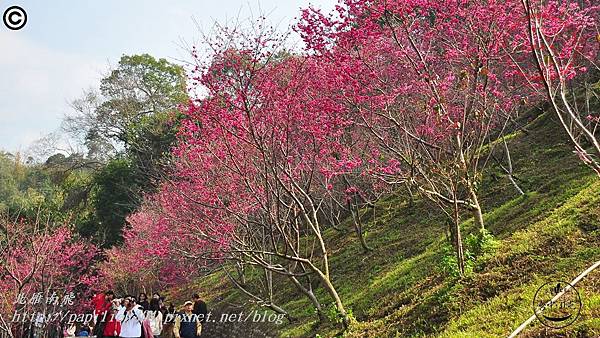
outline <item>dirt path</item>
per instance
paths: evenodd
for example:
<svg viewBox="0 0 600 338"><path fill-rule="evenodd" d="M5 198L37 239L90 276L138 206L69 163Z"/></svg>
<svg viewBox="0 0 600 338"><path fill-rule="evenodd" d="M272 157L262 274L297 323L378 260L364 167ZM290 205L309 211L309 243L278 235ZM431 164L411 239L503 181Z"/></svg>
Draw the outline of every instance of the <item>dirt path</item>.
<svg viewBox="0 0 600 338"><path fill-rule="evenodd" d="M248 320L244 320L248 314L241 316L242 320L239 320L238 312L240 314L240 309L230 309L226 310L212 310L210 321L204 324L202 338L273 338L278 337L275 330L275 324L262 322L253 322L254 315L249 315ZM230 319L229 323L226 318Z"/></svg>

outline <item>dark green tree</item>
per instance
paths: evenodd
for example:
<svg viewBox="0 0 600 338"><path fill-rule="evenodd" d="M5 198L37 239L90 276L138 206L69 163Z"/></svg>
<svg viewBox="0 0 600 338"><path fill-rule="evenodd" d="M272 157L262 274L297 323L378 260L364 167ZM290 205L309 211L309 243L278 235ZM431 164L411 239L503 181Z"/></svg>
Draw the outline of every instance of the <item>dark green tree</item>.
<svg viewBox="0 0 600 338"><path fill-rule="evenodd" d="M181 116L177 107L187 101L185 73L183 68L164 59L157 59L147 54L122 57L116 67L110 71L108 75L101 80L99 92L88 92L80 99L72 103L75 113L65 119L64 127L67 131L81 139L88 150L86 160L103 162L105 166L95 174L90 196L96 215L86 220L81 227L82 234L93 236L105 245L112 245L120 241L120 233L128 214L137 208L144 194L155 191L157 183L165 173L171 148L176 140L176 134Z"/></svg>

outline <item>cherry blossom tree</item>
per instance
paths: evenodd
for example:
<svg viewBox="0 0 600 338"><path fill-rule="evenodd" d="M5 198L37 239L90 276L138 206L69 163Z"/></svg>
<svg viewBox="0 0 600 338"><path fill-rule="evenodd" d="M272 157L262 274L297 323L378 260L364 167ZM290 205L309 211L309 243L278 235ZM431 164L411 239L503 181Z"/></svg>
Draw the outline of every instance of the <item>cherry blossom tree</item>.
<svg viewBox="0 0 600 338"><path fill-rule="evenodd" d="M402 186L425 197L446 216L461 273L465 271L460 222L465 213L470 213L479 231L485 232L479 185L495 146L501 143L508 154L508 145L504 141L505 127L521 111L549 96L555 110L570 116L565 125L577 129L578 154L591 166L596 162L580 141L584 139L593 147L598 124L593 114L586 121L567 99L567 83L586 71L574 64L593 63L597 47L590 47L594 7L548 1L535 8L526 1L419 0L381 1L344 0L329 17L314 9L304 10L297 28L308 47L300 54L284 49L284 39L260 20L249 28L217 26L214 37L207 38L207 51L191 50L195 61L189 81L191 101L181 109L183 116L172 169L155 195L147 197L143 209L128 219L129 227L125 232L125 247L110 250L106 273L126 290L132 283L163 287L195 274L185 267L220 267L239 289L253 301L287 315L273 298L279 279L292 283L321 312L321 303L313 289L318 282L333 300L345 326L351 320L337 291L324 232L329 227L338 227L341 219L350 216L364 252L371 250L365 237L362 209L373 208L381 195ZM246 274L262 276L256 283L246 281ZM512 165L509 161L508 179L512 179Z"/></svg>
<svg viewBox="0 0 600 338"><path fill-rule="evenodd" d="M42 323L41 330L48 330L53 326L59 326L61 318L55 315L61 311L86 311L87 300L97 288L98 275L93 266L99 251L93 246L75 238L71 229L65 225L55 227L51 224L39 221L29 222L22 220L13 221L3 217L0 222L0 330L11 337L21 337L26 327L31 327L33 320L25 321L12 321L18 315L22 316L28 313L39 313L49 318Z"/></svg>
<svg viewBox="0 0 600 338"><path fill-rule="evenodd" d="M400 1L376 1L372 2L348 0L337 6L335 14L326 15L313 8L306 9L297 28L312 55L319 57L322 63L330 64L333 85L328 92L335 94L341 92L351 120L369 133L361 133L377 143L367 160L380 169L372 172L391 185L404 185L419 192L441 209L448 217L461 271L463 258L459 224L462 210L470 211L480 229L485 231L483 213L478 190L484 169L507 124L519 111L529 107L531 97L541 86L530 85L534 80L531 75L538 68L523 47L527 41L527 23L524 16L514 15L522 10L522 5L515 1ZM594 25L589 13L597 8L590 6L583 10L572 2L542 2L542 15L528 15L529 19L543 17L553 39L559 31L565 38L551 41L563 48L570 58L552 63L551 47L546 48L537 59L545 68L560 67L545 73L568 74L565 70L573 70L572 75L581 70L568 61L576 58L591 60L598 47L589 48L590 28ZM588 123L588 132L582 131L589 139L598 127ZM589 163L591 158L583 153L580 146L577 151ZM572 119L570 125L581 129L582 124ZM563 111L568 112L571 106L564 104Z"/></svg>
<svg viewBox="0 0 600 338"><path fill-rule="evenodd" d="M522 11L525 15L526 28L515 40L515 48L533 60L515 57L515 62L519 65L527 84L541 94L536 99L548 100L580 159L600 176L600 141L598 137L600 122L600 114L591 107L589 99L598 97L597 89L589 84L589 80L598 81L597 75L589 76L589 69L600 70L597 59L600 48L600 38L598 22L600 15L600 7L589 1L570 2L558 1L536 2L521 0ZM527 69L527 63L534 65Z"/></svg>
<svg viewBox="0 0 600 338"><path fill-rule="evenodd" d="M168 214L164 212L159 201L153 196L148 196L138 211L127 218L128 223L123 232L124 244L106 251L106 260L100 264L100 268L108 283L114 287L119 293L128 294L148 293L173 287L189 281L198 276L201 272L197 263L184 255L186 245L195 245L190 237L182 232L182 226L177 225L176 221L183 221L183 216L173 220L168 218Z"/></svg>
<svg viewBox="0 0 600 338"><path fill-rule="evenodd" d="M442 4L436 1L408 1L380 2L346 1L337 10L336 16L327 16L314 9L305 10L298 28L308 46L324 62L333 64L338 71L336 85L331 91L343 90L347 111L359 128L363 128L376 145L370 152L369 160L377 169L373 173L391 185L405 185L416 190L440 207L453 222L452 231L459 261L462 262L459 218L461 209L470 211L480 229L484 229L483 212L478 196L478 186L487 155L482 151L483 145L493 140L493 132L515 113L518 106L519 87L512 86L504 71L510 59L499 57L505 53L502 47L510 39L501 22L511 10L510 6L494 2L483 4L472 1L457 1Z"/></svg>
<svg viewBox="0 0 600 338"><path fill-rule="evenodd" d="M317 279L333 299L343 322L347 326L349 318L332 280L328 250L323 234L324 225L320 216L330 177L328 173L348 154L340 140L348 124L344 119L339 102L318 90L318 82L327 81L328 73L310 58L291 55L281 48L282 40L267 29L259 29L257 36L250 37L235 31L224 32L222 36L231 37L224 43L215 43L208 63L199 62L192 79L198 92L206 92L205 97L191 102L185 112L179 145L175 151L178 161L174 181L163 190L162 204L169 217L186 226L188 234L195 234L197 246L189 249L205 248L217 259L234 259L289 278L313 303L319 311L320 305L312 290L312 278Z"/></svg>

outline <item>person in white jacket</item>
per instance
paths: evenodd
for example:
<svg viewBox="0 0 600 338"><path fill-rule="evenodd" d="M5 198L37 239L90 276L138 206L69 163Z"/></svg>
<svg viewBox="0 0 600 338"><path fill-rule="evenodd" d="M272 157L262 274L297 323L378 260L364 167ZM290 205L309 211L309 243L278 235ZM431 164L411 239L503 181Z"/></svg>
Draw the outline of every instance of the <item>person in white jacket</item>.
<svg viewBox="0 0 600 338"><path fill-rule="evenodd" d="M154 336L154 338L158 338L161 334L163 329L163 315L160 309L159 303L159 299L153 298L150 302L150 310L146 312L146 317L150 323L150 327Z"/></svg>
<svg viewBox="0 0 600 338"><path fill-rule="evenodd" d="M129 301L125 307L121 307L115 317L119 321L121 322L121 330L120 337L125 338L140 338L142 335L142 324L145 319L144 313L136 303L135 298L129 296Z"/></svg>

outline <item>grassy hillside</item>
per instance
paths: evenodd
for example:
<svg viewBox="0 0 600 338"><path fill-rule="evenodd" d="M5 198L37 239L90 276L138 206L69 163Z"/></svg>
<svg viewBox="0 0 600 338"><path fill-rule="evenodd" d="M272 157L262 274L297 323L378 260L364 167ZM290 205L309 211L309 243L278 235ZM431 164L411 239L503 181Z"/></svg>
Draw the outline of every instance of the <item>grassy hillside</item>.
<svg viewBox="0 0 600 338"><path fill-rule="evenodd" d="M553 279L571 280L600 257L600 180L578 161L551 115L530 115L519 122L527 127L508 136L516 178L527 194L520 196L497 166L490 165L481 188L486 226L496 239L495 245L471 259L469 265L471 272L464 278L453 277L451 261L443 219L435 209L422 200L411 205L401 196L390 196L377 204L375 222L370 214L363 214L367 227L367 241L376 250L364 255L348 223L344 233L329 229L326 237L330 246L333 281L346 305L356 319L345 337L505 337L532 314L531 306L534 293L542 284ZM600 271L595 271L577 286L584 303L580 318L572 326L558 331L547 329L536 321L523 332L522 337L600 337ZM339 335L339 326L331 323L319 324L312 313L310 303L290 287L277 294L277 302L299 319L278 327L278 334L284 337L328 337ZM223 276L216 274L197 281L193 287L203 291L212 308L246 302L245 298L229 286ZM465 237L473 231L472 219L466 217L462 225ZM330 300L320 289L317 294L323 302ZM470 241L465 239L467 249L474 250Z"/></svg>

